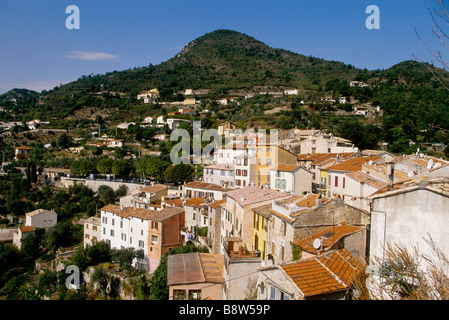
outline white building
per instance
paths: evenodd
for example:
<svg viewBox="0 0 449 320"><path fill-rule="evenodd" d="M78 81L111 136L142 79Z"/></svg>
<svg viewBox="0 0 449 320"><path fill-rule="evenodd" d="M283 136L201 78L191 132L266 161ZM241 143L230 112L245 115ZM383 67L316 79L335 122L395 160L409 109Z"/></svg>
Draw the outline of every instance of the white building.
<svg viewBox="0 0 449 320"><path fill-rule="evenodd" d="M205 182L217 184L224 187L234 187L234 165L230 164L214 164L208 166L204 168L203 175L203 181Z"/></svg>
<svg viewBox="0 0 449 320"><path fill-rule="evenodd" d="M428 244L427 240L432 240L438 249L447 255L449 251L448 233L449 225L448 219L449 195L449 178L422 178L414 180L401 182L391 187L387 187L377 192L370 197L371 205L370 261L372 262L378 259L383 262L385 258L385 250L388 244L393 245L402 244L412 252L414 246L419 250L419 254L430 257L434 257L434 253ZM425 270L426 263L423 259L421 267Z"/></svg>
<svg viewBox="0 0 449 320"><path fill-rule="evenodd" d="M244 188L253 185L255 185L257 176L257 172L256 155L254 154L248 155L250 154L245 154L235 157L235 188Z"/></svg>
<svg viewBox="0 0 449 320"><path fill-rule="evenodd" d="M314 174L303 166L283 164L279 164L277 167L273 167L270 172L271 176L270 182L271 184L271 188L279 191L293 194L298 195L306 194L312 192L312 185Z"/></svg>
<svg viewBox="0 0 449 320"><path fill-rule="evenodd" d="M34 228L38 228L47 229L57 224L57 215L55 212L47 210L42 209L38 209L33 211L26 214L26 220L25 225L28 226L33 226Z"/></svg>
<svg viewBox="0 0 449 320"><path fill-rule="evenodd" d="M191 198L203 198L210 202L219 200L223 199L226 192L233 190L233 189L223 187L216 184L197 181L193 181L182 186L182 194L183 198L187 200Z"/></svg>

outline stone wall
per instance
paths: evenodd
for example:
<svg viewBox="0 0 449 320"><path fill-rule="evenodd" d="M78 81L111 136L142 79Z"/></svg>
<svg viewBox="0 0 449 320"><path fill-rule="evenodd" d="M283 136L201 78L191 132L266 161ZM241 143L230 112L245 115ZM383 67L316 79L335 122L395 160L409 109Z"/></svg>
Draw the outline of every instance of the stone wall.
<svg viewBox="0 0 449 320"><path fill-rule="evenodd" d="M317 208L300 214L296 218L294 224L294 236L293 241L299 240L309 236L314 233L332 225L345 222L356 226L367 227L370 223L370 214L365 211L346 204L340 200L331 200Z"/></svg>

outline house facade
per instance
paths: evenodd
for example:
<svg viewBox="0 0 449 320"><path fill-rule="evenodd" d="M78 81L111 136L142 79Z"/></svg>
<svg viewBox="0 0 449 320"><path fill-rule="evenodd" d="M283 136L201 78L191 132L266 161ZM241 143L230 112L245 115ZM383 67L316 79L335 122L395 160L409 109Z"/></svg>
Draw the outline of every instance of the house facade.
<svg viewBox="0 0 449 320"><path fill-rule="evenodd" d="M311 171L307 170L305 167L293 164L292 165L280 164L276 167L273 167L270 173L271 175L271 188L279 191L293 194L298 195L306 194L312 192L312 186L314 175Z"/></svg>
<svg viewBox="0 0 449 320"><path fill-rule="evenodd" d="M93 245L101 240L101 219L96 217L89 217L88 219L84 220L84 227L83 231L84 235L84 239L83 244L86 249L87 246L91 246Z"/></svg>
<svg viewBox="0 0 449 320"><path fill-rule="evenodd" d="M142 267L148 269L151 273L156 269L159 264L161 257L171 248L178 247L184 243L184 239L181 233L181 229L184 228L185 220L184 209L176 207L167 207L159 211L137 208L109 205L101 209L101 227L102 231L101 238L113 248L122 249L132 247L138 250L143 250L145 260L136 262Z"/></svg>

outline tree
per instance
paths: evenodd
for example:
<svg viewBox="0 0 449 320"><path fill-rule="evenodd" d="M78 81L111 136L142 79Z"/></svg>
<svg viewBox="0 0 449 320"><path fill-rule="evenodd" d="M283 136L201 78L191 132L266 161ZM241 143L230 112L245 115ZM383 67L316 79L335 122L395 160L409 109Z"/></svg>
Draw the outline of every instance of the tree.
<svg viewBox="0 0 449 320"><path fill-rule="evenodd" d="M42 242L47 249L55 251L60 247L68 247L75 244L78 239L75 235L75 231L70 221L66 220L59 222L55 225L47 230L44 234Z"/></svg>
<svg viewBox="0 0 449 320"><path fill-rule="evenodd" d="M113 189L109 186L105 185L101 185L98 189L98 195L101 200L106 204L109 204L114 203L115 199L115 195Z"/></svg>
<svg viewBox="0 0 449 320"><path fill-rule="evenodd" d="M57 146L63 149L65 149L71 146L72 142L72 138L66 133L62 133L58 138L56 144Z"/></svg>
<svg viewBox="0 0 449 320"><path fill-rule="evenodd" d="M100 266L96 268L95 268L91 278L92 282L98 284L105 297L107 297L107 288L110 277L105 269L101 266Z"/></svg>
<svg viewBox="0 0 449 320"><path fill-rule="evenodd" d="M173 165L168 167L167 168L164 173L164 176L167 180L179 183L186 181L188 182L192 180L194 174L194 170L193 165L180 163L180 164Z"/></svg>
<svg viewBox="0 0 449 320"><path fill-rule="evenodd" d="M91 264L95 265L95 264L107 262L111 261L112 255L112 251L109 245L104 241L100 241L90 246L86 246L87 256L89 257Z"/></svg>
<svg viewBox="0 0 449 320"><path fill-rule="evenodd" d="M136 166L136 174L143 176L147 178L153 178L159 180L164 177L164 173L169 164L157 157L153 156L144 156L137 161Z"/></svg>
<svg viewBox="0 0 449 320"><path fill-rule="evenodd" d="M114 162L114 160L110 158L106 158L99 160L96 167L97 171L101 174L108 174L112 173L112 169Z"/></svg>
<svg viewBox="0 0 449 320"><path fill-rule="evenodd" d="M131 171L131 167L128 161L126 160L118 159L114 161L112 167L112 173L118 176L122 176L129 175Z"/></svg>

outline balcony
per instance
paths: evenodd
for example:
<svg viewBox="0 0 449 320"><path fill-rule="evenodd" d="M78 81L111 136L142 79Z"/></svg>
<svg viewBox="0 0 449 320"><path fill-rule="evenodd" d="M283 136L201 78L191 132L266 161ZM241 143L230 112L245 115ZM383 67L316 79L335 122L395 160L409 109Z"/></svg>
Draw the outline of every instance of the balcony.
<svg viewBox="0 0 449 320"><path fill-rule="evenodd" d="M233 260L234 259L244 259L261 260L261 252L258 250L250 251L243 246L239 246L236 249L237 243L242 242L241 238L237 237L226 237L228 238L224 238L223 246L226 253L226 257Z"/></svg>

